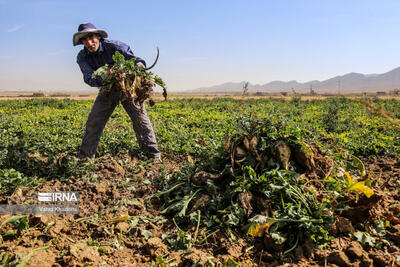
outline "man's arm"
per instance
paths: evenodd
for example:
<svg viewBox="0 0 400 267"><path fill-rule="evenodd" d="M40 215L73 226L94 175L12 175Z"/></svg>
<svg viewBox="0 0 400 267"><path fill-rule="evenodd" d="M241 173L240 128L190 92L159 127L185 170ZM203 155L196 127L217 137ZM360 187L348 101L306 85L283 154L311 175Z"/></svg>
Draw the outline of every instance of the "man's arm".
<svg viewBox="0 0 400 267"><path fill-rule="evenodd" d="M84 82L90 86L94 87L98 87L103 86L103 83L101 77L92 77L92 75L94 72L93 68L88 64L81 54L78 54L77 58L77 62L83 74Z"/></svg>

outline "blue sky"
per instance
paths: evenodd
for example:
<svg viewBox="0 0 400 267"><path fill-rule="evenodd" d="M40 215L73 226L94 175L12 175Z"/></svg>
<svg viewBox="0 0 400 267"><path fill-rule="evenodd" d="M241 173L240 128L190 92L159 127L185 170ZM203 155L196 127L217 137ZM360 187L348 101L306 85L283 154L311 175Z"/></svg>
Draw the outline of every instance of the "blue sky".
<svg viewBox="0 0 400 267"><path fill-rule="evenodd" d="M400 66L400 1L344 0L311 0L241 1L237 0L201 1L74 1L46 1L0 0L0 89L86 90L75 56L83 46L72 47L72 36L80 23L89 21L109 33L109 38L128 43L136 55L145 59L148 63L154 60L157 45L160 49L160 59L153 71L163 77L171 91L190 89L230 82L249 81L254 84L262 84L275 80L297 80L301 82L312 80L322 80L350 72L371 73L383 73Z"/></svg>

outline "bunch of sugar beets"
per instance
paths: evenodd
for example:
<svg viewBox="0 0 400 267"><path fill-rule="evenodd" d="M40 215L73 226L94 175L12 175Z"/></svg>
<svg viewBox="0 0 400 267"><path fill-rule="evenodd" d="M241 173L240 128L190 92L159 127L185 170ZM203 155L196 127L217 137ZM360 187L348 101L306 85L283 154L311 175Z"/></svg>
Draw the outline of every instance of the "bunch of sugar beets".
<svg viewBox="0 0 400 267"><path fill-rule="evenodd" d="M148 70L154 67L157 62L159 55L159 50L157 47L157 56L155 61L149 68L144 68L135 65L136 58L132 58L131 60L125 60L124 56L117 51L113 56L114 65L110 66L107 64L99 68L93 73L93 77L101 76L104 84L100 89L100 91L105 92L106 96L112 91L116 91L121 93L121 101L131 98L138 101L142 109L145 100L149 99L150 106L154 106L155 101L151 99L155 85L158 85L163 88L163 95L166 100L167 94L166 87L164 81L159 77Z"/></svg>

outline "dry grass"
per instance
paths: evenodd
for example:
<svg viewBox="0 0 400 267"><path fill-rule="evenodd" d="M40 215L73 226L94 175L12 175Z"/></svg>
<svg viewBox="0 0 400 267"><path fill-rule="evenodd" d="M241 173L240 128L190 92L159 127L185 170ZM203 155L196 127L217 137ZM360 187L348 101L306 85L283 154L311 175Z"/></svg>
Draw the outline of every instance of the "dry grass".
<svg viewBox="0 0 400 267"><path fill-rule="evenodd" d="M249 99L280 99L291 100L296 95L283 96L279 94L259 95L253 95L243 96L240 94L204 94L178 93L168 93L168 99L181 99L196 98L203 99L226 98L231 98L240 100ZM80 94L74 93L54 93L52 94L48 93L45 97L47 98L62 99L66 98L76 100L94 100L97 95L96 93L92 94L84 93ZM0 100L25 99L37 98L39 97L33 96L33 92L0 92ZM315 95L313 96L309 95L297 95L303 100L322 100L333 96ZM400 100L400 95L386 95L380 96L372 95L368 95L367 98L389 99L393 99ZM360 94L350 94L346 95L340 95L345 97L357 99L364 97ZM161 93L158 93L154 95L153 99L158 102L163 100L163 97Z"/></svg>

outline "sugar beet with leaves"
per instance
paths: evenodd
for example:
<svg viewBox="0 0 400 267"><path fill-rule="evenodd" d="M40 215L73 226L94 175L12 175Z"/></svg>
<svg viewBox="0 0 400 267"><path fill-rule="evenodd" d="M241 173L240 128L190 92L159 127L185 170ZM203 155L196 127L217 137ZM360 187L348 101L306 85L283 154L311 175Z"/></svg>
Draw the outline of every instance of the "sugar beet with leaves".
<svg viewBox="0 0 400 267"><path fill-rule="evenodd" d="M164 81L159 77L146 69L135 65L135 57L130 60L125 60L124 56L117 51L113 56L114 63L111 67L107 64L94 71L93 76L98 76L102 77L104 85L99 89L107 95L113 90L121 93L121 100L123 100L131 98L138 101L141 107L146 99L149 99L150 105L154 105L154 102L151 98L153 91L153 87L157 84L163 88L163 95L166 100L167 94L166 87Z"/></svg>
<svg viewBox="0 0 400 267"><path fill-rule="evenodd" d="M202 160L197 166L193 165L186 171L170 179L160 195L166 207L163 213L172 215L182 223L188 223L200 209L202 225L210 229L222 229L230 236L241 230L256 238L269 238L282 247L286 253L290 252L301 242L309 238L319 244L327 242L331 239L329 231L335 219L332 207L326 199L332 199L346 193L346 180L331 178L341 184L342 191L321 194L310 187L304 173L308 173L321 181L335 174L335 164L321 164L325 161L333 163L333 157L324 154L316 145L307 145L307 133L291 124L273 122L267 119L261 120L251 113L248 118L240 118L235 131L229 136L220 150L206 161ZM337 158L346 162L346 158Z"/></svg>

